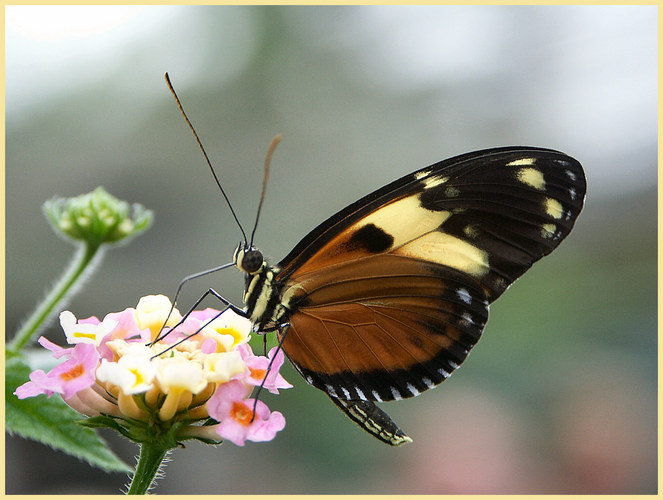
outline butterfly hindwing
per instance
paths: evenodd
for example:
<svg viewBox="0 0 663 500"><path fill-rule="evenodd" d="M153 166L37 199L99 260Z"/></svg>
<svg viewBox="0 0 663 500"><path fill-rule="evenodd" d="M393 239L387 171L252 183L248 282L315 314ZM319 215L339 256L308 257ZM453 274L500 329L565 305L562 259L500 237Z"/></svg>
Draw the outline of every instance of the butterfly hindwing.
<svg viewBox="0 0 663 500"><path fill-rule="evenodd" d="M445 160L404 177L354 203L315 228L276 268L276 279L282 287L282 303L289 312L289 329L283 344L285 352L307 381L336 398L349 401L369 400L382 401L413 396L442 382L463 361L480 336L488 316L488 305L536 261L553 250L570 231L583 205L585 190L584 174L579 163L561 152L536 148L513 147L480 151Z"/></svg>
<svg viewBox="0 0 663 500"><path fill-rule="evenodd" d="M373 435L378 439L392 446L398 446L412 441L387 414L371 401L355 400L343 400L329 396L332 401L352 420L367 432Z"/></svg>
<svg viewBox="0 0 663 500"><path fill-rule="evenodd" d="M465 358L480 336L488 314L487 303L483 290L475 281L454 269L408 257L385 254L378 254L358 260L351 260L330 269L327 283L323 285L317 272L312 279L299 281L296 290L303 295L293 303L297 311L290 316L289 330L283 344L285 351L308 382L337 398L383 401L411 397L442 382Z"/></svg>

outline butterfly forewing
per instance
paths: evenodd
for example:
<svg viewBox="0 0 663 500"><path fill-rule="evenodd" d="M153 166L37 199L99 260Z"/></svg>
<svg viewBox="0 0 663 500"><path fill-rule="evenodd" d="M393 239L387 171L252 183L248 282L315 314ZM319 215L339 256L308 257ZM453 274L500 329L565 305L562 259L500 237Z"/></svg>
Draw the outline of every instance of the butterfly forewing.
<svg viewBox="0 0 663 500"><path fill-rule="evenodd" d="M537 148L513 147L481 151L442 161L396 181L352 204L310 232L277 267L283 303L289 312L289 330L283 344L287 355L309 383L342 400L390 400L413 396L442 382L463 361L480 336L488 316L488 305L537 260L552 251L569 233L583 205L585 190L584 172L577 161L561 153Z"/></svg>
<svg viewBox="0 0 663 500"><path fill-rule="evenodd" d="M583 205L586 186L582 168L576 160L557 152L544 150L492 150L474 159L456 163L444 174L432 172L428 178L448 175L449 181L436 189L425 190L419 197L422 206L428 209L447 211L452 214L440 228L439 232L457 239L460 243L474 245L488 260L487 274L480 276L482 284L490 289L489 296L492 302L537 260L551 252L569 233Z"/></svg>

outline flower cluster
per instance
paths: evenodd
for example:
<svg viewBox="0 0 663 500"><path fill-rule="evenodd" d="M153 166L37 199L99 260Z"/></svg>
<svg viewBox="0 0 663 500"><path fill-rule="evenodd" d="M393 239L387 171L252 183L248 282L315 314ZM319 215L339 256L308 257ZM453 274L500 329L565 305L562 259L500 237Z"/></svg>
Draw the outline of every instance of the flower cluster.
<svg viewBox="0 0 663 500"><path fill-rule="evenodd" d="M254 355L248 343L251 326L250 321L229 310L222 313L213 309L193 311L185 320L164 295L142 297L137 306L117 313L110 313L101 321L94 317L78 320L68 310L60 314L60 323L71 347L63 348L41 336L39 343L64 361L47 373L39 369L30 374L30 381L17 388L15 394L21 399L42 394L61 394L65 402L80 413L90 417L103 416L121 421L125 428L156 427L177 429L177 439L196 438L217 443L222 438L241 446L247 441L269 441L286 425L283 415L277 411L271 412L265 403L249 398L254 387L261 385L276 395L280 389L292 387L278 372L283 362L283 353L273 348L267 357ZM136 433L129 436L139 441Z"/></svg>

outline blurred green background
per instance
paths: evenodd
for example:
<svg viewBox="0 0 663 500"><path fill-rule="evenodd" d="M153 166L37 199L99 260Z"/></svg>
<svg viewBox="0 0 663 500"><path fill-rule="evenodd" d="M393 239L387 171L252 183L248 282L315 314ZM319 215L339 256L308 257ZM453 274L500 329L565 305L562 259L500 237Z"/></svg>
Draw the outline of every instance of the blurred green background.
<svg viewBox="0 0 663 500"><path fill-rule="evenodd" d="M156 218L150 231L130 245L111 251L97 274L68 307L80 318L133 307L141 295L173 292L182 277L229 261L240 235L162 78L167 69L245 227L252 224L260 190L262 162L271 137L280 132L284 138L276 153L256 244L276 263L313 227L357 198L405 174L455 154L500 145L532 145L559 149L581 160L589 185L586 207L569 239L552 255L537 265L492 307L485 335L461 369L442 387L411 400L383 405L415 442L393 450L364 434L288 366L283 373L296 387L264 401L286 415L287 427L272 443L213 447L195 444L176 450L156 491L163 494L262 493L653 493L657 492L657 10L656 6L538 7L467 6L413 7L75 7L6 7L6 323L9 337L68 261L72 248L54 235L41 213L41 203L55 195L74 196L102 185L116 196L154 209ZM107 474L37 444L8 436L6 442L6 493L115 493L127 480L120 474ZM243 278L235 269L191 284L179 303L190 303L210 285L240 304ZM136 446L106 434L117 453L133 464ZM51 340L64 343L58 325L46 331Z"/></svg>

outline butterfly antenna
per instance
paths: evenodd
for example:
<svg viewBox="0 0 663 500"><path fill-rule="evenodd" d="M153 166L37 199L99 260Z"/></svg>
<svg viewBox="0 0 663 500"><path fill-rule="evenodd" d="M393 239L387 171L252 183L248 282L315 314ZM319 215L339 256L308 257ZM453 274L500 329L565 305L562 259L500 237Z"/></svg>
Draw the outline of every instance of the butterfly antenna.
<svg viewBox="0 0 663 500"><path fill-rule="evenodd" d="M222 186L212 165L200 139L185 111L184 110L179 98L176 93L171 83L168 73L166 72L164 76L167 84L176 101L180 111L184 117L202 151L206 161L210 169L215 181L221 192L243 236L245 244L247 240L246 234L242 227L236 214Z"/></svg>
<svg viewBox="0 0 663 500"><path fill-rule="evenodd" d="M272 156L281 139L281 135L277 134L272 140L268 149L265 160L262 189L255 221L251 236L250 245L252 248L255 233L257 228L259 218L265 195L269 174L269 170Z"/></svg>

